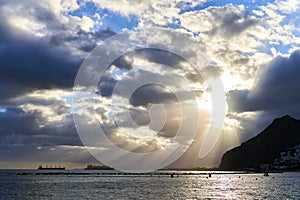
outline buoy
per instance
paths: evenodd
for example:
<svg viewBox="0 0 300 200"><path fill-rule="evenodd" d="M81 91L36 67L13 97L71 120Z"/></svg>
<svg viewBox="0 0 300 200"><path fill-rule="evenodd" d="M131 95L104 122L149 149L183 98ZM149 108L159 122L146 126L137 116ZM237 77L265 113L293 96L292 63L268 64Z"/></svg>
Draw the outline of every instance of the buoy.
<svg viewBox="0 0 300 200"><path fill-rule="evenodd" d="M268 172L265 172L263 176L269 176Z"/></svg>

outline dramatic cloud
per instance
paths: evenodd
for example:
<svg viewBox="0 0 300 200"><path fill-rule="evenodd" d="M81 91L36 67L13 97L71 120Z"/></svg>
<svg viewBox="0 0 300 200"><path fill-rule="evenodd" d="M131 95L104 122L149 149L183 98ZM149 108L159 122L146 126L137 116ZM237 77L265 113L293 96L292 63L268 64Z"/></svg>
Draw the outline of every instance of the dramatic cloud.
<svg viewBox="0 0 300 200"><path fill-rule="evenodd" d="M3 45L0 51L0 57L1 63L0 74L1 92L1 99L2 101L10 97L14 97L23 93L37 89L64 88L68 88L72 87L76 74L78 67L79 69L80 62L76 59L68 55L68 53L58 49L54 49L48 46L38 43L20 42L16 44L3 44Z"/></svg>
<svg viewBox="0 0 300 200"><path fill-rule="evenodd" d="M71 92L77 72L85 55L100 42L116 33L109 29L99 30L91 32L87 31L87 23L89 19L69 16L62 14L72 6L63 4L56 6L54 1L49 2L25 1L1 1L0 6L0 89L0 107L4 110L0 114L0 118L1 156L1 160L27 161L44 160L46 163L67 152L85 152L83 157L91 160L89 155L85 150L78 147L83 146L77 134L70 109L71 98ZM63 159L59 162L72 162L77 159L74 153L73 159ZM74 9L79 7L73 6ZM67 149L74 146L75 148Z"/></svg>
<svg viewBox="0 0 300 200"><path fill-rule="evenodd" d="M184 90L182 77L188 82L194 94L198 97L197 102L202 118L197 122L188 122L198 124L200 129L192 146L185 155L176 162L174 166L210 166L217 163L224 151L255 135L276 117L288 114L300 119L299 73L300 69L299 0L274 1L270 2L257 1L255 5L245 2L233 2L229 4L222 2L182 0L144 1L94 0L89 2L72 0L26 0L1 0L0 6L0 163L5 161L14 162L69 162L78 163L95 162L84 148L76 131L72 116L77 110L71 107L72 99L72 89L77 72L82 62L92 49L108 38L127 29L133 33L142 29L160 27L188 35L194 43L188 45L178 37L171 38L161 32L147 42L154 47L165 47L165 41L182 48L177 51L186 52L186 57L193 57L196 49L201 49L211 62L203 71L212 81L220 73L228 99L229 108L224 124L222 136L212 153L204 160L198 160L197 156L207 128L211 125L209 88L202 77L197 74L193 68L180 57L170 53L154 49L140 50L129 53L116 59L100 78L95 98L85 99L82 105L88 102L92 105L86 112L76 114L89 116L95 111L97 123L104 127L110 140L120 147L133 152L150 152L160 148L171 142L182 121L177 95L184 96L185 108L191 111L196 108L188 103L194 96ZM137 84L137 80L144 80L150 77L158 79L173 87L165 87L159 84L147 85L139 88L127 99L127 89ZM125 114L129 109L130 119Z"/></svg>
<svg viewBox="0 0 300 200"><path fill-rule="evenodd" d="M299 79L297 75L300 71L300 51L296 51L287 57L278 56L271 62L264 67L257 79L256 85L250 90L233 90L228 93L228 99L229 109L232 114L229 118L238 120L238 132L240 133L240 137L242 141L252 137L263 129L276 118L286 115L290 115L296 118L300 118L300 103Z"/></svg>
<svg viewBox="0 0 300 200"><path fill-rule="evenodd" d="M27 1L25 4L20 1L4 1L0 8L0 18L1 16L0 27L1 31L0 36L0 58L1 62L0 75L0 81L1 95L1 102L7 98L12 97L38 89L63 88L72 88L76 74L83 59L85 51L89 52L102 40L116 33L109 29L91 32L87 32L79 27L70 26L62 21L55 15L54 11L34 1ZM22 21L27 22L22 25ZM29 27L34 26L34 28Z"/></svg>
<svg viewBox="0 0 300 200"><path fill-rule="evenodd" d="M300 51L296 51L289 56L291 57L286 57L278 56L271 62L264 67L258 79L255 87L251 90L241 90L243 91L236 90L229 92L228 97L231 104L231 109L235 111L241 112L250 111L263 111L278 110L276 111L284 110L288 113L297 113L297 108L300 104L299 105L300 92L299 87L300 81L298 75L300 72Z"/></svg>
<svg viewBox="0 0 300 200"><path fill-rule="evenodd" d="M200 31L211 36L215 36L216 35L224 37L227 39L233 38L232 37L240 34L244 31L258 23L259 19L249 13L245 12L243 6L236 7L234 6L226 6L222 8L213 7L206 10L193 13L192 19L182 17L185 20L191 20L185 23L196 23L200 21L202 23L197 25L205 29ZM203 22L209 26L206 27L201 25ZM191 15L191 13L187 13L184 15ZM205 15L202 14L205 13Z"/></svg>
<svg viewBox="0 0 300 200"><path fill-rule="evenodd" d="M76 132L72 117L69 111L70 107L67 102L59 98L60 94L68 94L68 91L53 91L43 90L11 100L9 105L6 105L6 112L0 114L0 141L1 145L0 150L0 156L2 161L8 161L31 162L38 161L51 162L51 160L55 160L55 157L50 155L55 154L59 161L63 154L56 151L61 146L83 146ZM68 162L66 159L59 162Z"/></svg>

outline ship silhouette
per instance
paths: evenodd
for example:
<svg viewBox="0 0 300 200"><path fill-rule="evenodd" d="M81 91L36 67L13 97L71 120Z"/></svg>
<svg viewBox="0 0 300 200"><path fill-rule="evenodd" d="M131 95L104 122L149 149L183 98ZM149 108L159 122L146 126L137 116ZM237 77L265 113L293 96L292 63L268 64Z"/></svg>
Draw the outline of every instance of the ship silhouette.
<svg viewBox="0 0 300 200"><path fill-rule="evenodd" d="M41 164L37 169L40 170L65 170L65 167L60 166L59 164L58 168L56 165L52 166L53 165L47 166L47 164L44 168Z"/></svg>

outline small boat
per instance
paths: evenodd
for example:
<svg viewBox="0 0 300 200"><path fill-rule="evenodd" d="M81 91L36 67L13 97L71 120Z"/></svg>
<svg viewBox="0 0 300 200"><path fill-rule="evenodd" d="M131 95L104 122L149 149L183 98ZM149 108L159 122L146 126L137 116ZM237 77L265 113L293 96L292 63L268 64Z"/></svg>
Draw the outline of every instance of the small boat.
<svg viewBox="0 0 300 200"><path fill-rule="evenodd" d="M269 176L268 172L266 172L262 175L265 176Z"/></svg>

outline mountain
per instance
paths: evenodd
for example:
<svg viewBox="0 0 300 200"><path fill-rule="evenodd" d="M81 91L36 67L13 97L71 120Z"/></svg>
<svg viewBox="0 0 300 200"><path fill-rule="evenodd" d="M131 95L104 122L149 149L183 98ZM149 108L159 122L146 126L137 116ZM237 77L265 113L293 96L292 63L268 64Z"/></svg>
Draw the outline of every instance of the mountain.
<svg viewBox="0 0 300 200"><path fill-rule="evenodd" d="M300 120L297 120L289 116L285 116L280 118L275 119L266 129L253 138L241 144L241 146L237 147L226 152L223 156L219 168L223 170L241 170L251 168L259 169L262 164L277 164L281 157L285 155L284 153L290 149L298 147L300 143ZM299 150L294 150L296 151L293 156L299 157ZM299 169L299 159L296 164Z"/></svg>

